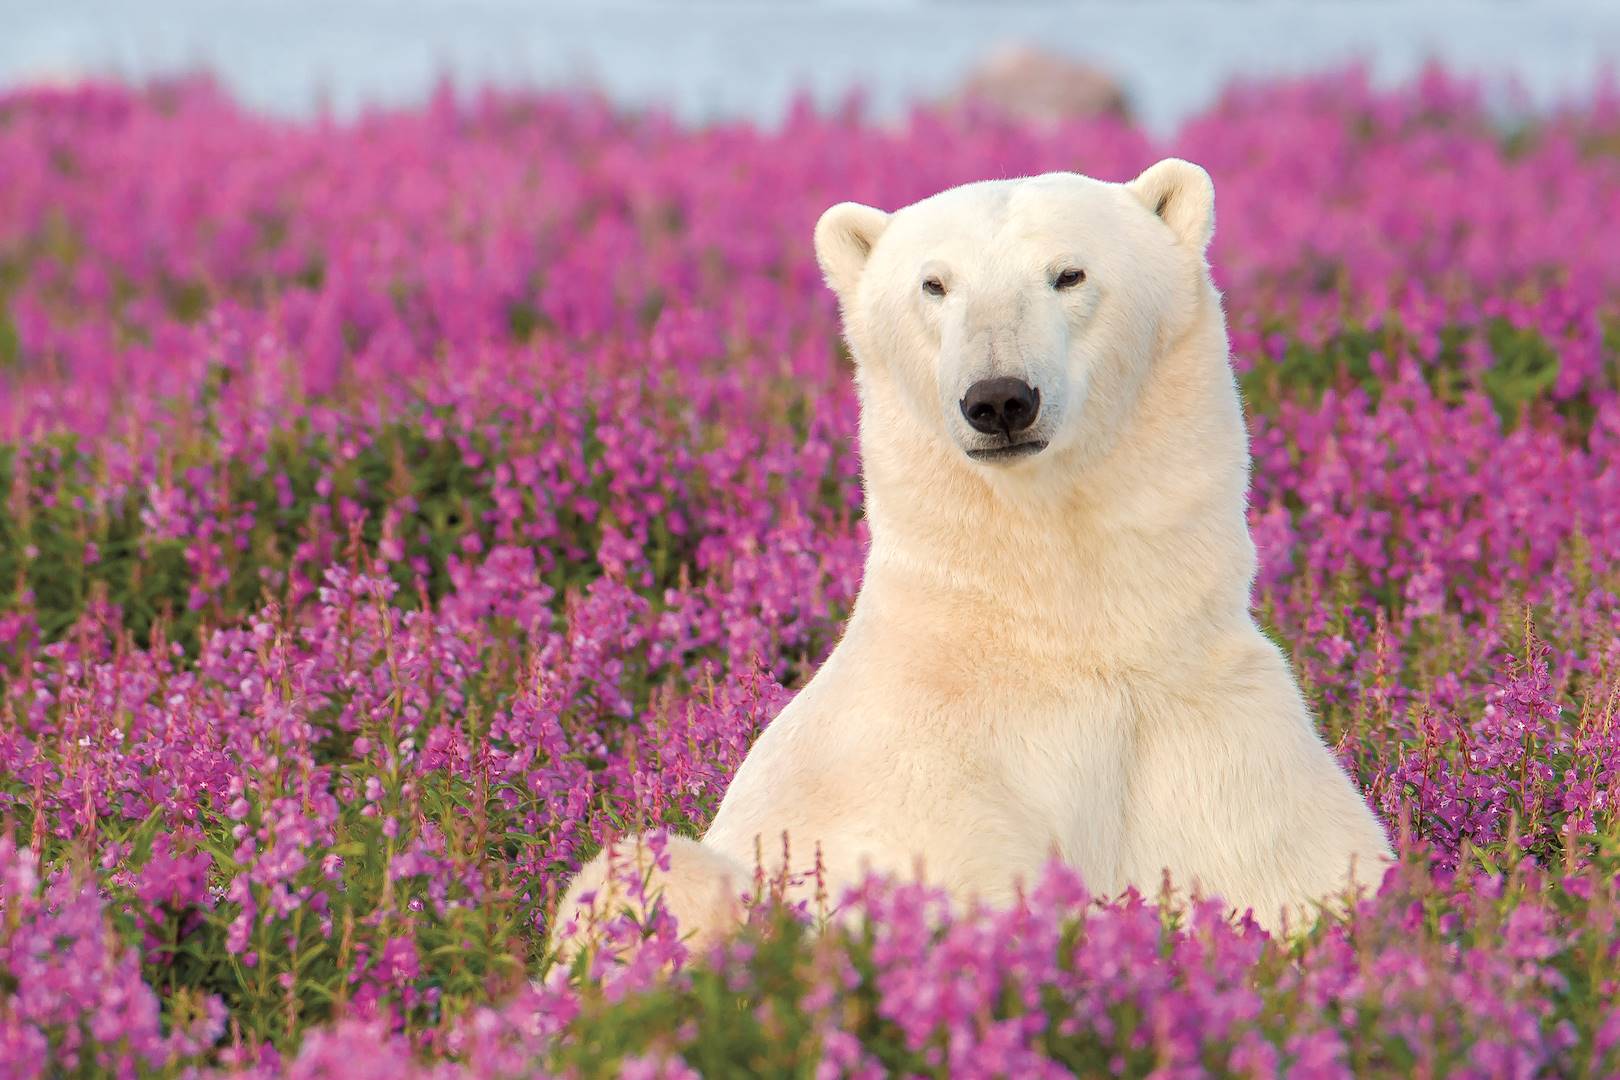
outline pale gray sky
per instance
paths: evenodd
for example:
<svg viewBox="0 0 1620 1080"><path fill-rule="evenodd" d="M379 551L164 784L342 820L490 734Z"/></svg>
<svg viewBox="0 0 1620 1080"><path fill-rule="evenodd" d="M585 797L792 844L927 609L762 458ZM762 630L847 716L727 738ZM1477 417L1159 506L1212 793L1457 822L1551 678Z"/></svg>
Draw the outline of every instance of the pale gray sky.
<svg viewBox="0 0 1620 1080"><path fill-rule="evenodd" d="M987 49L1003 40L1033 41L1086 59L1121 78L1146 123L1165 132L1233 76L1309 71L1364 58L1381 80L1400 78L1434 55L1458 71L1514 80L1540 102L1583 92L1620 59L1620 0L1142 0L1132 3L1026 3L823 0L698 0L694 2L504 0L0 0L0 85L91 72L137 76L207 65L251 105L298 115L325 101L344 114L363 104L419 101L441 73L461 83L556 85L588 77L621 102L664 104L686 119L746 114L769 122L801 87L827 102L861 84L880 114L950 88Z"/></svg>

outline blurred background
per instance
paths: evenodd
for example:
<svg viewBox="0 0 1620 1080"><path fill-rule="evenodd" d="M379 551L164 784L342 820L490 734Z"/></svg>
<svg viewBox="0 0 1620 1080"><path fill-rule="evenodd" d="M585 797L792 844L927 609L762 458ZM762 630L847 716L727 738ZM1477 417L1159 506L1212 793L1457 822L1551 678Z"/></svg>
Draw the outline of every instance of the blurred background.
<svg viewBox="0 0 1620 1080"><path fill-rule="evenodd" d="M661 107L688 121L741 116L770 123L805 92L819 105L839 104L858 88L875 116L893 115L911 101L947 98L968 88L1030 115L1126 110L1148 129L1164 135L1234 78L1286 75L1362 63L1378 83L1399 81L1435 59L1459 76L1485 75L1504 110L1590 92L1620 53L1620 3L1615 0L1425 0L1145 0L1139 3L999 3L994 0L694 0L666 3L559 0L7 0L0 7L0 86L106 75L136 78L208 69L248 105L291 116L326 110L343 117L369 105L412 104L445 78L456 85L593 86L625 105Z"/></svg>

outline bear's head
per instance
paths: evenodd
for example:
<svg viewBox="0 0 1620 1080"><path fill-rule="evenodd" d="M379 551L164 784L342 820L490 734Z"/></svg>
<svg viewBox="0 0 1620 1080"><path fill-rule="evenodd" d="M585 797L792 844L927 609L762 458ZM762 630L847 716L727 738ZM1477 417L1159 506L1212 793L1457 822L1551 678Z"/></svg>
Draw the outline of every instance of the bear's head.
<svg viewBox="0 0 1620 1080"><path fill-rule="evenodd" d="M827 209L814 230L816 254L827 281L838 297L863 397L863 444L899 441L914 458L923 445L987 481L1075 471L1107 455L1128 422L1157 356L1200 322L1221 316L1204 253L1214 231L1213 186L1204 169L1169 158L1122 185L1068 173L967 184L891 213L851 202Z"/></svg>

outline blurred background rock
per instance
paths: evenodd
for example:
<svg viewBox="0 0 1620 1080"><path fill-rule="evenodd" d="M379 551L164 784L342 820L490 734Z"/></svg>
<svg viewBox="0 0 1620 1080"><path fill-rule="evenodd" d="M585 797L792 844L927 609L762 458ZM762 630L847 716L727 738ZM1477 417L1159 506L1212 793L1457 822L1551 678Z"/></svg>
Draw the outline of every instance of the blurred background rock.
<svg viewBox="0 0 1620 1080"><path fill-rule="evenodd" d="M1030 123L1050 125L1067 117L1093 115L1126 115L1128 111L1126 93L1113 76L1080 60L1027 45L1008 43L997 48L967 76L953 100L978 102Z"/></svg>

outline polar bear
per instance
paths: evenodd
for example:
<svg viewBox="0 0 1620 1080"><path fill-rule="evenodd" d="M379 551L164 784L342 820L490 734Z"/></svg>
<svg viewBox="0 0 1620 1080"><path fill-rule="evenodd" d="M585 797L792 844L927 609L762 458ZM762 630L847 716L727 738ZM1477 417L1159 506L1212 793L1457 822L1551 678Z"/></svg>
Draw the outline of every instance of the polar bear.
<svg viewBox="0 0 1620 1080"><path fill-rule="evenodd" d="M815 228L815 254L839 303L856 366L870 548L862 588L843 636L820 670L751 747L702 842L671 838L668 870L649 874L679 922L704 942L730 926L763 850L768 874L805 874L819 857L820 881L834 896L869 870L926 877L963 902L1008 903L1055 857L1075 868L1095 894L1158 890L1167 875L1181 894L1216 896L1274 929L1381 877L1392 851L1380 824L1320 738L1283 654L1257 627L1248 608L1257 559L1244 517L1250 458L1220 299L1205 260L1214 222L1212 181L1201 167L1170 158L1123 185L1065 173L965 184L893 213L849 202L828 209ZM617 894L606 886L608 860L646 856L632 843L600 855L565 895L558 925L587 919Z"/></svg>

